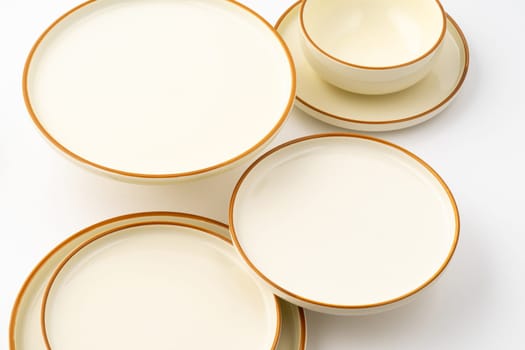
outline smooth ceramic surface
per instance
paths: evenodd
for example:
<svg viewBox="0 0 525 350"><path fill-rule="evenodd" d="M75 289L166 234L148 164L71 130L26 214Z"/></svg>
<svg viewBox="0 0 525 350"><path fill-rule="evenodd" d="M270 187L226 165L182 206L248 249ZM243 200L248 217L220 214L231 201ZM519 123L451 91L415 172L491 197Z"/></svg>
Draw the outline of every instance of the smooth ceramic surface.
<svg viewBox="0 0 525 350"><path fill-rule="evenodd" d="M303 47L307 58L322 78L334 85L349 91L365 94L385 94L403 90L421 80L430 70L439 53L446 29L446 15L438 0L366 0L304 0L301 5L300 18Z"/></svg>
<svg viewBox="0 0 525 350"><path fill-rule="evenodd" d="M271 25L250 9L234 1L214 0L106 0L86 2L61 17L38 39L27 60L23 82L27 108L37 126L52 144L75 160L120 177L153 178L185 178L222 169L247 157L270 141L287 117L295 95L295 71L288 50Z"/></svg>
<svg viewBox="0 0 525 350"><path fill-rule="evenodd" d="M212 347L234 349L276 349L281 323L278 304L276 297L247 273L227 239L209 230L180 223L157 221L148 221L129 225L101 233L77 247L60 263L50 279L43 295L41 320L44 340L49 349L129 349L164 348L168 343L179 348L208 349Z"/></svg>
<svg viewBox="0 0 525 350"><path fill-rule="evenodd" d="M27 279L19 294L12 313L10 328L10 350L45 350L46 348L42 335L40 319L42 297L48 280L59 263L79 245L103 232L132 224L143 223L150 221L160 221L187 224L204 229L210 230L226 238L230 237L228 227L224 224L207 218L181 213L150 212L127 215L108 220L87 228L72 236L58 246L45 257L35 268ZM306 339L306 327L303 310L284 301L280 300L282 320L281 331L277 350L304 350Z"/></svg>
<svg viewBox="0 0 525 350"><path fill-rule="evenodd" d="M291 51L297 68L297 106L310 115L327 123L340 127L355 130L379 132L400 129L413 126L428 120L443 111L452 101L460 89L468 72L469 60L469 52L466 40L460 28L452 18L448 16L447 32L445 36L441 52L427 77L412 87L398 93L379 96L367 96L348 92L335 87L322 80L306 59L302 50L299 17L300 3L296 3L286 11L276 25L278 30L285 40Z"/></svg>
<svg viewBox="0 0 525 350"><path fill-rule="evenodd" d="M452 194L439 175L420 159L406 150L382 140L351 134L322 134L291 141L263 155L245 172L235 188L230 207L230 228L235 246L253 273L270 287L279 296L295 304L320 312L349 315L381 311L403 302L434 281L451 259L459 238L459 216Z"/></svg>

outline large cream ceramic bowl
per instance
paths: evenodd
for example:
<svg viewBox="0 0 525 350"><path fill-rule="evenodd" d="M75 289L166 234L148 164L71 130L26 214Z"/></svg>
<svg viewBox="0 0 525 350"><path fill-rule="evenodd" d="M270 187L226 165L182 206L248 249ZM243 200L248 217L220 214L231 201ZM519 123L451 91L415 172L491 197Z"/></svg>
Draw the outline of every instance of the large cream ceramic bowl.
<svg viewBox="0 0 525 350"><path fill-rule="evenodd" d="M230 229L235 246L254 275L285 300L315 311L344 315L355 315L383 311L400 305L410 300L435 281L448 264L455 250L459 235L459 216L452 193L436 172L422 160L403 148L382 140L360 135L346 134L321 134L291 141L270 151L258 159L243 175L235 188L230 207Z"/></svg>
<svg viewBox="0 0 525 350"><path fill-rule="evenodd" d="M291 108L295 94L295 72L290 54L280 37L266 21L250 9L234 1L222 0L90 0L71 10L52 24L37 41L28 57L23 78L23 90L28 110L39 129L54 146L75 160L120 178L165 179L193 177L222 169L246 159L268 143L281 127Z"/></svg>
<svg viewBox="0 0 525 350"><path fill-rule="evenodd" d="M300 17L305 55L320 76L329 83L348 91L365 94L386 94L402 90L415 84L429 72L436 57L439 53L446 30L446 15L440 3L436 0L304 0L301 6Z"/></svg>

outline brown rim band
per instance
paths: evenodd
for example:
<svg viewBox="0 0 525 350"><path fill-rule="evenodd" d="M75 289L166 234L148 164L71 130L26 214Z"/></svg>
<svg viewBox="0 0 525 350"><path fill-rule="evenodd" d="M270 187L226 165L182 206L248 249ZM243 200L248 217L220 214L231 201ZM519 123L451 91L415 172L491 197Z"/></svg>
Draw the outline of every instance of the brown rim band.
<svg viewBox="0 0 525 350"><path fill-rule="evenodd" d="M40 131L54 146L73 159L79 162L109 173L130 177L149 179L162 179L179 178L206 173L218 169L228 166L254 152L260 147L266 144L272 137L276 135L286 119L293 105L296 91L296 72L291 53L281 37L272 25L256 12L250 8L234 0L226 0L253 15L257 18L273 33L274 37L278 40L286 55L290 67L291 83L290 95L286 106L280 118L276 124L263 139L259 140L255 145L235 157L218 164L213 165L205 168L187 172L167 174L148 174L129 172L120 170L96 163L82 157L69 149L64 145L57 141L46 129L40 121L31 103L28 88L28 77L33 57L40 45L50 32L67 17L83 8L96 2L96 0L89 0L66 12L56 20L42 33L33 46L26 60L23 73L22 82L23 95L26 107L34 123Z"/></svg>
<svg viewBox="0 0 525 350"><path fill-rule="evenodd" d="M298 138L285 143L267 152L257 159L243 174L237 183L234 190L230 201L229 214L230 231L234 245L244 261L256 274L260 278L272 287L286 295L302 302L318 306L336 309L355 310L385 306L406 299L420 291L432 283L444 270L450 261L456 249L459 240L460 224L459 214L456 202L449 188L444 181L434 169L420 158L411 152L393 143L373 137L364 135L348 133L324 133ZM454 238L449 252L445 260L440 267L430 278L417 288L398 297L384 301L370 304L356 305L343 305L327 303L310 299L296 294L284 288L273 281L269 278L257 268L247 255L239 241L235 226L234 217L233 213L238 192L244 181L254 168L265 159L282 149L288 146L313 139L325 138L342 137L364 139L382 144L400 151L417 162L430 172L446 192L454 213L455 225Z"/></svg>

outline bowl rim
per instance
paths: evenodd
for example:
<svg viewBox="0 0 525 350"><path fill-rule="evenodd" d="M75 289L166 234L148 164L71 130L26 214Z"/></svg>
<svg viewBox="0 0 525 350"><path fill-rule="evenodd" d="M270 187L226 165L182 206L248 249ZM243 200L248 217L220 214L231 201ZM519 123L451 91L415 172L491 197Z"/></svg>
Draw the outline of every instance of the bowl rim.
<svg viewBox="0 0 525 350"><path fill-rule="evenodd" d="M301 3L300 8L299 18L301 30L306 41L310 44L320 53L324 56L347 67L376 71L383 71L406 67L421 61L437 51L437 50L443 41L447 30L447 16L443 6L439 0L434 0L438 7L441 14L441 31L437 40L431 48L421 55L409 61L394 65L380 66L369 66L352 63L337 57L329 53L320 47L318 43L316 43L308 32L305 25L304 16L305 7L308 0L300 0Z"/></svg>
<svg viewBox="0 0 525 350"><path fill-rule="evenodd" d="M284 109L281 116L271 130L260 140L248 149L232 158L228 159L217 164L211 165L204 168L182 172L174 173L146 173L126 171L100 164L85 158L74 152L54 138L47 130L41 122L35 111L31 102L29 91L28 80L30 68L35 54L40 45L52 30L71 15L90 5L97 3L97 0L88 0L69 10L52 22L40 35L33 45L26 59L23 70L22 81L22 90L25 106L33 122L46 139L61 152L84 165L90 166L96 169L110 174L123 176L132 178L151 179L168 179L183 178L195 175L203 174L226 167L238 161L255 152L261 147L271 140L278 132L283 125L289 114L294 104L296 93L296 71L292 56L286 44L275 28L263 17L258 13L249 7L235 0L225 0L229 3L254 16L267 28L278 41L285 54L290 71L291 85L287 104Z"/></svg>
<svg viewBox="0 0 525 350"><path fill-rule="evenodd" d="M394 143L378 138L361 134L342 132L336 132L334 133L327 133L315 134L297 138L284 143L270 150L261 156L247 168L238 181L231 196L228 215L230 232L233 244L242 259L255 274L272 288L287 296L307 305L338 310L358 310L378 308L396 303L407 299L421 291L430 285L439 277L449 264L453 257L458 245L460 233L460 219L458 207L454 197L449 187L438 173L426 162L410 151ZM233 214L237 195L245 179L257 165L268 157L286 147L306 141L334 137L341 137L354 138L376 142L400 151L418 163L430 173L439 183L446 193L452 207L454 218L454 237L447 255L436 272L429 277L426 281L414 289L394 298L389 299L373 303L352 305L347 305L330 303L314 300L301 296L286 289L273 281L257 268L248 256L239 241L235 227L234 216Z"/></svg>

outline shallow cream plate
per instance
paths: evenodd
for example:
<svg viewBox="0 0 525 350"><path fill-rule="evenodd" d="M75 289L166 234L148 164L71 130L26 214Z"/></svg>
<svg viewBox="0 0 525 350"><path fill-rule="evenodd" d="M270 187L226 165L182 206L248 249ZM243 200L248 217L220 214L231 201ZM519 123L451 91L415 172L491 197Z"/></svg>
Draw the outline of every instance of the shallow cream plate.
<svg viewBox="0 0 525 350"><path fill-rule="evenodd" d="M345 128L366 131L386 131L409 127L423 122L436 115L449 105L461 87L467 73L469 62L469 53L466 40L458 25L448 15L447 31L443 45L431 71L425 79L408 89L394 94L378 96L369 96L351 93L335 87L322 80L309 64L304 56L301 41L299 14L299 2L288 9L278 22L276 26L291 50L297 68L297 106L314 117L330 124Z"/></svg>
<svg viewBox="0 0 525 350"><path fill-rule="evenodd" d="M250 9L234 1L218 0L104 0L86 2L59 18L37 41L28 58L23 79L23 88L27 107L36 125L52 144L75 160L112 174L142 178L173 178L201 174L222 168L246 157L270 141L285 120L295 97L295 73L291 57L286 47L271 25Z"/></svg>
<svg viewBox="0 0 525 350"><path fill-rule="evenodd" d="M131 224L104 232L83 242L62 261L50 278L42 299L42 329L48 349L124 349L164 348L168 345L180 348L207 349L214 347L225 349L276 349L280 328L279 308L276 298L247 273L227 239L211 230L186 224L167 221L150 221Z"/></svg>
<svg viewBox="0 0 525 350"><path fill-rule="evenodd" d="M81 231L59 245L40 262L27 279L18 296L11 316L10 333L10 350L46 350L45 344L42 336L40 322L41 302L46 283L61 260L80 244L103 232L132 224L160 221L187 224L204 229L210 230L229 239L228 227L220 222L197 216L181 213L152 212L133 214L115 218L102 222ZM305 350L306 330L304 314L303 310L284 301L280 301L282 319L281 332L279 340L278 350Z"/></svg>
<svg viewBox="0 0 525 350"><path fill-rule="evenodd" d="M262 156L245 172L235 188L230 207L230 228L235 246L254 274L268 285L279 296L295 304L320 312L348 315L381 311L390 308L412 296L435 280L444 269L453 255L459 237L459 216L452 194L438 174L413 154L397 146L381 140L352 134L324 134L298 139L278 147Z"/></svg>

